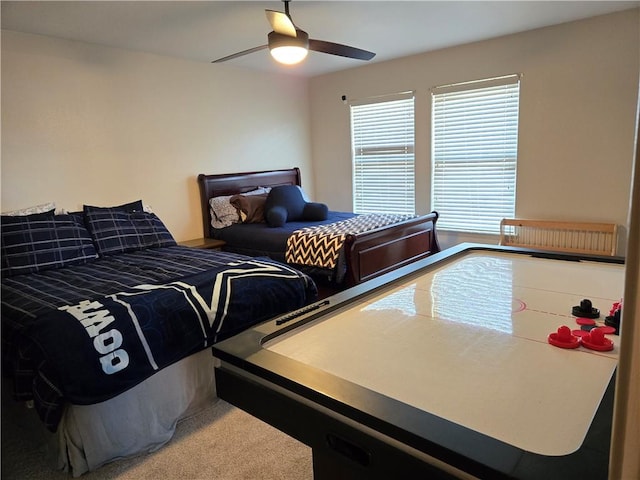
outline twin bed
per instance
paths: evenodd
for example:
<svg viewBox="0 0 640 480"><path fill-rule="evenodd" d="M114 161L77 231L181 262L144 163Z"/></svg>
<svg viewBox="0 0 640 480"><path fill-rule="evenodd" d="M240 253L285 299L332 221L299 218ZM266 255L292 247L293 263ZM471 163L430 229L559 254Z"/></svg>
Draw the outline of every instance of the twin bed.
<svg viewBox="0 0 640 480"><path fill-rule="evenodd" d="M257 251L226 239L225 252L179 246L158 217L143 210L141 201L117 207L85 207L82 212L58 215L52 210L30 215L2 216L2 313L3 375L12 380L14 398L32 403L56 446L58 466L78 476L113 460L157 449L171 439L178 421L208 406L216 398L211 345L265 320L312 303L317 299L316 284L310 275L326 275L343 286L356 284L439 250L435 230L436 214L413 218L357 235L347 235L338 265L331 270L284 264L281 251L265 249L259 239ZM300 171L293 169L243 174L199 176L206 236L214 238L226 229L211 229L210 198L284 185L300 185ZM252 225L239 223L230 230ZM279 230L262 225L264 231Z"/></svg>

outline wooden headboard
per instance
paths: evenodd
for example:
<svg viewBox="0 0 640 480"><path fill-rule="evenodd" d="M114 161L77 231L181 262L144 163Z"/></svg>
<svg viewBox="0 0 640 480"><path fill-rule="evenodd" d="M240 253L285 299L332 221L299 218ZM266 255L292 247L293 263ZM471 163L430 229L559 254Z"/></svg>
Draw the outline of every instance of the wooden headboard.
<svg viewBox="0 0 640 480"><path fill-rule="evenodd" d="M248 192L259 187L273 187L283 185L297 185L301 186L301 177L299 168L295 167L290 169L252 172L208 175L200 174L197 178L200 190L203 227L203 232L205 237L210 237L211 223L209 205L209 201L212 197L231 195Z"/></svg>

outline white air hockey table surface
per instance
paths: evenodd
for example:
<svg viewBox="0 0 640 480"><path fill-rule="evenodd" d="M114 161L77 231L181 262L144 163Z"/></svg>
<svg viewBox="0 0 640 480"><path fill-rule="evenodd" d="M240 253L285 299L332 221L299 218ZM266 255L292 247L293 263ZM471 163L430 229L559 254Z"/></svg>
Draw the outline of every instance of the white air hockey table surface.
<svg viewBox="0 0 640 480"><path fill-rule="evenodd" d="M492 252L473 252L356 304L339 313L267 343L265 347L272 351L506 442L528 451L545 455L565 455L579 448L616 366L617 350L602 352L584 348L564 349L551 346L546 340L561 324L577 328L571 309L586 297L606 312L622 295L624 269L614 264L558 261ZM618 336L610 335L615 345Z"/></svg>

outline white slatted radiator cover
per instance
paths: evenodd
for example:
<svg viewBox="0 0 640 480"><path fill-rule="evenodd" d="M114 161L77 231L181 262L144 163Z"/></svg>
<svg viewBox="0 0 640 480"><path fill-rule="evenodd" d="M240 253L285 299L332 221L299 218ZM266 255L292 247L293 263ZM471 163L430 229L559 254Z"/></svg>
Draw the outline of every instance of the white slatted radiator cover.
<svg viewBox="0 0 640 480"><path fill-rule="evenodd" d="M571 253L590 254L612 256L616 254L617 240L617 225L608 223L570 222L516 219L502 219L500 227L500 244L506 246L531 248Z"/></svg>

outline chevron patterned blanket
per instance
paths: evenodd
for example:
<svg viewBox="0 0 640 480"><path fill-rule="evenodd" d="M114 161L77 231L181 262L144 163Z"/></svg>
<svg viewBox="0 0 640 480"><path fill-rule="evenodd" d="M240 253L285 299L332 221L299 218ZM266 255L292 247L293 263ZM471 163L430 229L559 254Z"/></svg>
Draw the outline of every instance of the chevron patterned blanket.
<svg viewBox="0 0 640 480"><path fill-rule="evenodd" d="M287 240L286 261L291 264L295 264L319 267L331 269L335 268L341 251L348 235L354 235L410 219L416 215L390 214L376 214L362 214L346 220L329 224L303 228L293 232Z"/></svg>

